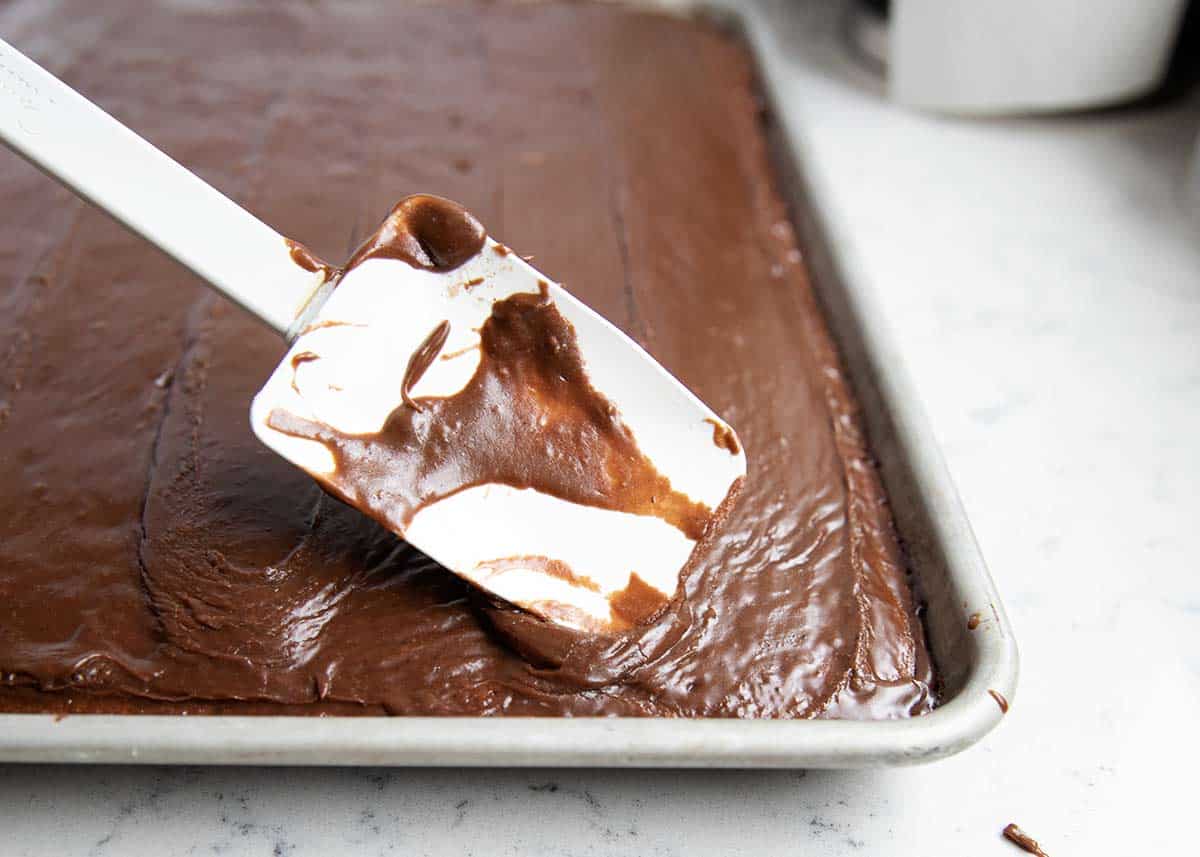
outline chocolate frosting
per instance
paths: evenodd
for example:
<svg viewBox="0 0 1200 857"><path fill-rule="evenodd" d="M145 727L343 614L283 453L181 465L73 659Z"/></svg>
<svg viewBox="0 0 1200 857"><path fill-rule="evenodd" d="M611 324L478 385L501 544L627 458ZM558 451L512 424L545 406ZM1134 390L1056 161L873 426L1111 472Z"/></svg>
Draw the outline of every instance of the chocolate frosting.
<svg viewBox="0 0 1200 857"><path fill-rule="evenodd" d="M380 432L354 436L277 408L266 420L277 431L322 443L333 455L336 471L320 479L329 491L402 535L420 508L474 486L496 483L533 490L574 503L664 519L693 541L702 538L714 511L675 490L640 449L615 406L589 383L571 324L558 312L543 282L540 294L518 293L496 303L480 332L480 365L464 389L452 396L413 400L408 393L445 344L449 323L441 321L409 361L402 386L403 402L389 416Z"/></svg>
<svg viewBox="0 0 1200 857"><path fill-rule="evenodd" d="M417 7L379 2L346 14L307 3L273 9L181 6L148 14L135 0L113 0L100 29L84 0L51 5L19 0L0 9L5 35L286 234L306 242L314 259L352 256L379 212L412 189L430 188L460 200L493 230L629 333L737 428L751 465L741 497L699 547L675 599L651 622L610 638L567 633L485 597L368 518L336 501L256 441L247 424L247 403L282 355L281 342L167 260L14 157L0 165L0 508L0 707L9 710L337 714L504 714L882 718L920 714L934 705L932 670L899 545L847 382L811 291L769 167L749 58L739 42L706 24L600 5ZM421 243L407 251L421 264L446 267L456 260ZM440 225L471 247L473 231L452 218Z"/></svg>
<svg viewBox="0 0 1200 857"><path fill-rule="evenodd" d="M407 197L396 204L381 226L361 245L346 264L346 269L352 268L371 258L387 258L400 260L415 267L440 272L454 270L479 253L486 239L486 232L482 224L459 204L437 196L420 194Z"/></svg>
<svg viewBox="0 0 1200 857"><path fill-rule="evenodd" d="M409 359L401 386L401 399L404 406L421 413L425 408L411 397L411 391L441 353L450 331L450 323L444 319L434 328Z"/></svg>
<svg viewBox="0 0 1200 857"><path fill-rule="evenodd" d="M1044 850L1040 847L1039 843L1022 830L1016 823L1010 823L1003 829L1002 834L1007 840L1013 843L1023 850L1035 857L1049 857Z"/></svg>
<svg viewBox="0 0 1200 857"><path fill-rule="evenodd" d="M323 272L328 279L333 272L333 268L327 263L319 258L304 245L292 239L285 239L288 247L290 257L298 266L311 273Z"/></svg>

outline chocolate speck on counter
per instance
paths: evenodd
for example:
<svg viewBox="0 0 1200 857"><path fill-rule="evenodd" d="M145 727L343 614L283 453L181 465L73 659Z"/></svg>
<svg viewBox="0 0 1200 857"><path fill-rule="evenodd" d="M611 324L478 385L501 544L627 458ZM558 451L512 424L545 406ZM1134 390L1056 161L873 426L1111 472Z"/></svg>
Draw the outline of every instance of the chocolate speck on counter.
<svg viewBox="0 0 1200 857"><path fill-rule="evenodd" d="M1008 840L1035 857L1049 857L1049 855L1041 848L1037 842L1014 823L1010 823L1003 829L1002 834Z"/></svg>
<svg viewBox="0 0 1200 857"><path fill-rule="evenodd" d="M995 701L1003 714L1007 714L1009 708L1009 704L1006 698L998 691L989 688L988 692Z"/></svg>
<svg viewBox="0 0 1200 857"><path fill-rule="evenodd" d="M969 630L973 630L977 629L981 622L981 614L977 612L971 614L968 619L967 626Z"/></svg>

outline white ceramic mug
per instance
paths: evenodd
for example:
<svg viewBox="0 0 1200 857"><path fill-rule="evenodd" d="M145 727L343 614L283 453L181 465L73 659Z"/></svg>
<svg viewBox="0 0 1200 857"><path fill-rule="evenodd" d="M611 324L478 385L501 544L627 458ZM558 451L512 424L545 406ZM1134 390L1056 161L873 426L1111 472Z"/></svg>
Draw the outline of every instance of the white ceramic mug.
<svg viewBox="0 0 1200 857"><path fill-rule="evenodd" d="M892 0L889 52L889 85L893 99L908 106L953 113L986 114L1047 112L1107 105L1129 100L1153 89L1164 76L1187 0Z"/></svg>

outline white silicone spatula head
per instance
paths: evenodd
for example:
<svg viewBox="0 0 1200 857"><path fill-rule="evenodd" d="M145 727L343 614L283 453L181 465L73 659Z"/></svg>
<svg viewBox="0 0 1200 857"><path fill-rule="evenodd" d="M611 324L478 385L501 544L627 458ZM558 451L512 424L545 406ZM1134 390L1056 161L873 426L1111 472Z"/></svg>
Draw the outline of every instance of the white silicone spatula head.
<svg viewBox="0 0 1200 857"><path fill-rule="evenodd" d="M731 429L629 338L495 240L463 209L433 196L404 199L345 267L324 266L7 45L0 41L0 139L188 267L294 342L252 405L252 427L266 444L315 477L328 490L359 508L479 587L560 625L588 631L609 632L646 620L667 604L697 543L716 523L745 473L745 454Z"/></svg>
<svg viewBox="0 0 1200 857"><path fill-rule="evenodd" d="M589 630L619 629L654 615L676 591L681 570L745 470L744 453L728 426L625 335L494 239L460 207L435 197L412 197L401 202L341 275L336 289L299 336L252 406L252 425L263 441L345 499L368 512L454 572L511 602L562 624ZM412 246L417 258L395 246Z"/></svg>

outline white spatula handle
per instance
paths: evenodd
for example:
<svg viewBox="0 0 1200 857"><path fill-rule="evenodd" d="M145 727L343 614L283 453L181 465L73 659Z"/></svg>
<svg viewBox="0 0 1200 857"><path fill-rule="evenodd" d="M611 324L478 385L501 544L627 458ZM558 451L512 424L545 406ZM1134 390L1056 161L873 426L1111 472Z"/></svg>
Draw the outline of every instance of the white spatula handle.
<svg viewBox="0 0 1200 857"><path fill-rule="evenodd" d="M323 276L305 270L292 260L288 243L278 233L0 39L0 139L11 148L183 264L222 293L285 335L323 281Z"/></svg>

